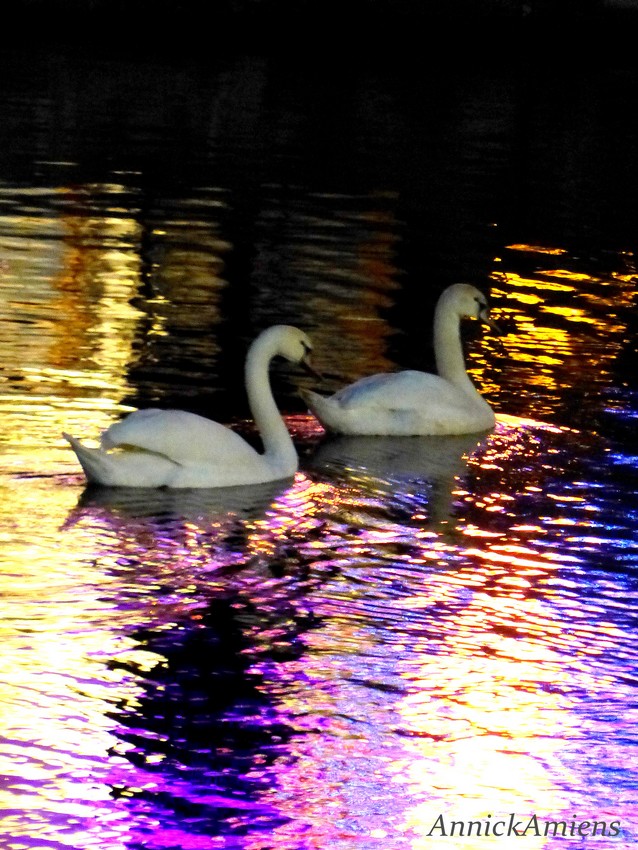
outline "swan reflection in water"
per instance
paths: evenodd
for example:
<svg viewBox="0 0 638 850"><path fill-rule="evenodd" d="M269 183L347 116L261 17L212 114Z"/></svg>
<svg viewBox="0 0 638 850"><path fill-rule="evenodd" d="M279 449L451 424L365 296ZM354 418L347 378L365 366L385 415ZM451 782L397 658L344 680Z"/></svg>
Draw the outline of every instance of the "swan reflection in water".
<svg viewBox="0 0 638 850"><path fill-rule="evenodd" d="M68 529L80 523L105 530L113 541L114 549L121 553L127 549L144 551L149 558L148 546L153 548L166 538L185 545L192 556L196 558L196 553L211 555L214 549L222 558L222 552L239 551L246 545L253 526L261 524L277 501L294 485L294 479L286 479L257 485L207 489L199 488L181 490L87 486L67 516L63 528ZM267 535L267 522L263 532Z"/></svg>
<svg viewBox="0 0 638 850"><path fill-rule="evenodd" d="M398 437L368 436L339 436L329 437L319 444L307 462L309 468L325 477L337 478L357 485L376 494L402 501L407 500L412 507L426 508L431 522L437 524L449 522L453 514L454 493L458 486L458 479L466 473L470 458L486 447L491 431L470 434L447 436Z"/></svg>
<svg viewBox="0 0 638 850"><path fill-rule="evenodd" d="M291 478L254 485L245 485L221 488L200 488L186 489L107 487L88 485L82 493L71 515L101 508L121 517L142 517L165 516L184 519L194 522L210 520L223 515L235 515L245 519L256 519L265 513L269 506L293 484L295 478Z"/></svg>

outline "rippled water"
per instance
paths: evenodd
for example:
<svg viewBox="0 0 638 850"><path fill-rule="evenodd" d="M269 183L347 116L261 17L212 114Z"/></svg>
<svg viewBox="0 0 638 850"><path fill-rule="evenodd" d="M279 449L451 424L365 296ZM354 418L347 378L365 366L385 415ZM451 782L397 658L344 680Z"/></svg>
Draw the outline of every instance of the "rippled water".
<svg viewBox="0 0 638 850"><path fill-rule="evenodd" d="M0 554L2 844L10 849L64 847L100 850L382 848L512 846L514 828L525 832L525 847L557 849L568 837L589 848L628 847L638 840L636 583L638 573L636 323L636 271L626 197L635 179L635 131L621 119L636 80L632 69L612 69L586 88L569 74L552 83L493 72L432 82L362 69L351 77L287 74L277 63L251 58L218 69L93 63L59 58L38 64L14 56L2 100L4 145L0 165ZM429 331L433 303L446 282L470 278L488 290L503 338L465 327L468 366L499 417L493 433L450 438L326 438L296 394L313 379L277 365L273 383L302 459L295 481L221 491L87 490L61 430L89 439L133 406L178 404L252 432L241 383L242 353L260 328L281 320L310 330L327 390L372 371L433 365Z"/></svg>

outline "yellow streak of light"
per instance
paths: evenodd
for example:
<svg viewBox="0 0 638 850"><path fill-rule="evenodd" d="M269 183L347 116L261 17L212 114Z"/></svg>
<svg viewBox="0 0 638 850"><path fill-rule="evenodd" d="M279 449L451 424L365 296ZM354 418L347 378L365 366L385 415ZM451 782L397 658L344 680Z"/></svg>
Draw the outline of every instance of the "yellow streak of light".
<svg viewBox="0 0 638 850"><path fill-rule="evenodd" d="M539 418L546 416L553 397L556 401L566 388L571 392L590 393L600 386L616 357L625 335L625 328L618 316L618 307L630 304L630 292L626 281L632 279L631 275L617 275L604 279L562 268L544 270L537 277L529 278L500 270L493 272L494 287L492 295L501 316L515 328L504 343L516 365L510 365L510 381L516 381L530 391L527 395L530 405L534 405ZM562 254L562 250L532 246L517 246L513 249L546 254ZM579 293L579 307L560 302L561 297L575 291ZM495 379L494 393L498 394L498 383ZM502 284L504 275L507 279L507 289Z"/></svg>
<svg viewBox="0 0 638 850"><path fill-rule="evenodd" d="M514 243L507 246L508 249L521 252L551 255L564 255L568 253L566 249L545 247L537 245L530 245L522 243Z"/></svg>
<svg viewBox="0 0 638 850"><path fill-rule="evenodd" d="M575 287L555 281L524 277L512 272L507 272L507 281L512 290L507 293L514 301L519 299L522 294L519 290L526 289L566 293L574 291ZM496 286L493 291L495 297L505 297L505 291ZM502 281L501 272L494 274L494 278L497 284Z"/></svg>
<svg viewBox="0 0 638 850"><path fill-rule="evenodd" d="M467 554L472 557L495 564L508 564L517 567L531 567L536 568L540 565L547 568L547 562L559 559L551 553L543 553L540 557L528 549L530 557L525 558L508 554L502 554L498 551L490 550L467 549Z"/></svg>

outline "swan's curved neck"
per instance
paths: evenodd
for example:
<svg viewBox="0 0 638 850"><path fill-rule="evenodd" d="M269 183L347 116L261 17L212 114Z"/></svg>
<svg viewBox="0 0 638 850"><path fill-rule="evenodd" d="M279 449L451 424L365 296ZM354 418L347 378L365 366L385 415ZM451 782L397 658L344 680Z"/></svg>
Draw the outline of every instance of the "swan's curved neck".
<svg viewBox="0 0 638 850"><path fill-rule="evenodd" d="M297 469L298 457L289 432L274 399L270 383L269 369L271 361L277 352L272 340L268 338L260 337L252 344L248 352L245 367L245 381L249 405L264 445L264 458L284 467L291 475Z"/></svg>
<svg viewBox="0 0 638 850"><path fill-rule="evenodd" d="M434 325L434 347L437 370L440 376L468 394L481 398L476 388L467 373L461 340L460 317L457 311L449 303L440 300L435 312Z"/></svg>

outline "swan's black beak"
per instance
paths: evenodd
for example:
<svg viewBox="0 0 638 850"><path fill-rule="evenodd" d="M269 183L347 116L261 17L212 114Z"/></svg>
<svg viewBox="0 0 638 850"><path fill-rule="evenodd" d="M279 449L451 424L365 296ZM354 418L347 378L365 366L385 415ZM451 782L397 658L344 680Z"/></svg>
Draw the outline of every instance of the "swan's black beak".
<svg viewBox="0 0 638 850"><path fill-rule="evenodd" d="M324 377L316 370L312 364L310 354L306 354L300 362L305 371L317 379L323 382Z"/></svg>
<svg viewBox="0 0 638 850"><path fill-rule="evenodd" d="M484 307L479 310L479 316L480 320L484 322L497 336L503 336L504 334L503 330L500 327L490 316L488 307Z"/></svg>
<svg viewBox="0 0 638 850"><path fill-rule="evenodd" d="M501 337L505 336L505 333L502 329L489 315L489 308L486 306L479 310L479 317L490 329L495 335L495 342L502 353L507 353Z"/></svg>

